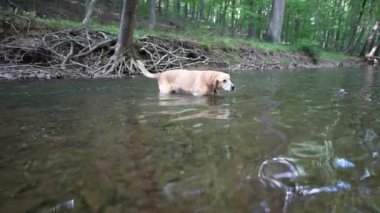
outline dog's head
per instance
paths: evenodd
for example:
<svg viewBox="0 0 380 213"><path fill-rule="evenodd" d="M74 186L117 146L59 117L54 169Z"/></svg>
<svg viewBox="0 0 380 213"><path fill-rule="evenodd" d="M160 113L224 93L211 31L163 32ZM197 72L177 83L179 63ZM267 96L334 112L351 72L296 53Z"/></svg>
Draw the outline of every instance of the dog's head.
<svg viewBox="0 0 380 213"><path fill-rule="evenodd" d="M230 91L234 91L236 88L236 86L232 83L230 79L230 75L226 73L220 72L219 71L216 75L214 85L215 83L215 88L218 92L218 90Z"/></svg>

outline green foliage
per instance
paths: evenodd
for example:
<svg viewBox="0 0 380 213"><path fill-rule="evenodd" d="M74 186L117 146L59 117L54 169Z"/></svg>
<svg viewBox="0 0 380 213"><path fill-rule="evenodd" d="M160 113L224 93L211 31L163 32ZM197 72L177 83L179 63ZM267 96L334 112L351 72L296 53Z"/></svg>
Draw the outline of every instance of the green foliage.
<svg viewBox="0 0 380 213"><path fill-rule="evenodd" d="M116 35L118 34L119 28L116 24L114 25L104 25L97 23L93 22L87 23L89 24L83 25L82 23L70 20L64 19L50 19L36 18L35 20L42 24L45 27L51 29L56 29L75 28L86 27L99 30L102 30L111 34Z"/></svg>
<svg viewBox="0 0 380 213"><path fill-rule="evenodd" d="M284 52L293 50L289 47L289 46L281 44L265 42L257 40L244 40L245 43L252 47L263 50L267 51Z"/></svg>
<svg viewBox="0 0 380 213"><path fill-rule="evenodd" d="M353 59L357 59L356 58L352 56L350 56L342 52L335 52L321 51L320 58L323 59L338 61L346 61L350 59L355 60Z"/></svg>
<svg viewBox="0 0 380 213"><path fill-rule="evenodd" d="M144 35L148 34L167 37L167 38L180 39L192 41L198 43L207 49L214 48L219 48L223 49L227 51L235 49L242 47L249 47L254 48L265 51L270 51L283 52L292 50L289 46L260 41L255 39L245 39L237 37L233 37L216 35L212 33L208 32L201 28L198 29L189 27L187 31L182 31L179 33L175 32L171 32L156 30L148 30L144 28L139 29L135 31L135 37L140 37Z"/></svg>
<svg viewBox="0 0 380 213"><path fill-rule="evenodd" d="M321 53L321 49L319 47L318 43L314 41L305 40L301 40L294 45L295 50L304 53L313 59L314 63L317 63L320 58Z"/></svg>
<svg viewBox="0 0 380 213"><path fill-rule="evenodd" d="M53 29L74 28L81 26L81 23L65 19L50 19L36 18L36 21L40 22L43 25L48 28Z"/></svg>

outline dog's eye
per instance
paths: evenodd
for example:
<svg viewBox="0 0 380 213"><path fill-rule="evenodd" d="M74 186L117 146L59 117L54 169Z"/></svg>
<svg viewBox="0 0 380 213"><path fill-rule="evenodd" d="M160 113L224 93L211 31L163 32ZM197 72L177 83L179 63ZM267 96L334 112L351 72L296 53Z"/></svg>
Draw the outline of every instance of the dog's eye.
<svg viewBox="0 0 380 213"><path fill-rule="evenodd" d="M223 82L224 83L226 83L228 81L224 79Z"/></svg>

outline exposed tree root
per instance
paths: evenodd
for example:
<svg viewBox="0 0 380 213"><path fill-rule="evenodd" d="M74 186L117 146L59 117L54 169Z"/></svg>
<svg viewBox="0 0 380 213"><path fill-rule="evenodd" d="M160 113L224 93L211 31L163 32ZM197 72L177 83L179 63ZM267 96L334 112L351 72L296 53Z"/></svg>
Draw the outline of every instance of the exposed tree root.
<svg viewBox="0 0 380 213"><path fill-rule="evenodd" d="M101 72L99 73L104 76L115 75L115 74L119 77L123 77L123 74L128 73L128 75L133 75L140 71L139 70L136 64L135 59L128 57L122 56L116 57L118 56L111 56L109 61L105 66L100 68Z"/></svg>
<svg viewBox="0 0 380 213"><path fill-rule="evenodd" d="M63 31L53 32L42 35L32 35L26 38L18 36L7 38L0 42L0 63L16 65L25 64L48 67L65 70L68 69L80 69L86 75L91 75L93 70L95 70L99 65L103 64L110 51L112 51L112 47L116 41L116 39L110 39L108 35L100 31L78 30L65 30Z"/></svg>
<svg viewBox="0 0 380 213"><path fill-rule="evenodd" d="M52 32L42 35L29 35L28 37L18 36L8 38L0 41L0 63L13 66L18 65L42 66L62 70L78 70L84 75L91 77L120 76L134 74L139 72L134 60L123 56L114 56L117 39L101 31L94 31L86 29L67 30ZM151 36L146 36L136 41L141 47L139 51L140 56L146 59L147 66L151 70L158 72L174 68L180 68L200 63L207 64L210 59L203 49L187 42L174 42L170 40Z"/></svg>
<svg viewBox="0 0 380 213"><path fill-rule="evenodd" d="M172 69L181 68L201 63L206 64L210 62L210 58L207 53L204 49L192 43L185 41L174 41L167 39L154 36L144 36L137 41L142 45L139 53L143 56L148 59L147 64L147 69L157 71L155 72L163 71L168 69Z"/></svg>

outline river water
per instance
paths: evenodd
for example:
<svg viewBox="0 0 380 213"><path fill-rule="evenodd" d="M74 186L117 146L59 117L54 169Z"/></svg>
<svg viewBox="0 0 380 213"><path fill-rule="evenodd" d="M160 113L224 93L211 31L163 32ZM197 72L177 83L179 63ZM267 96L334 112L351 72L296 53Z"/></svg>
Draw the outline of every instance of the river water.
<svg viewBox="0 0 380 213"><path fill-rule="evenodd" d="M297 72L231 73L232 80L238 88L236 92L222 94L216 97L195 97L188 95L159 96L156 81L142 77L124 80L78 80L24 81L0 82L0 212L376 212L380 211L380 74L375 68L358 69L321 70Z"/></svg>

